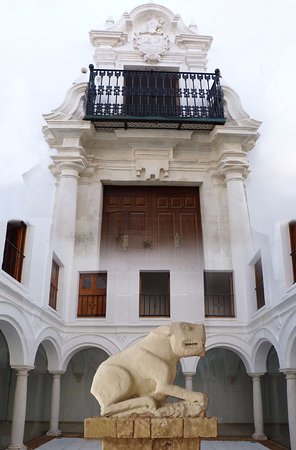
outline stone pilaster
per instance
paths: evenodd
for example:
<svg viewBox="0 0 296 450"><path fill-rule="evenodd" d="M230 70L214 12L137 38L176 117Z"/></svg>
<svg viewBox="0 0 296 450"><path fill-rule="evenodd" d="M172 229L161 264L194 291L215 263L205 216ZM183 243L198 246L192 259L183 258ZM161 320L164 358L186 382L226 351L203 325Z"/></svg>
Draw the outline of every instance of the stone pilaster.
<svg viewBox="0 0 296 450"><path fill-rule="evenodd" d="M60 173L59 178L59 185L58 185L55 203L54 218L54 238L73 239L75 234L75 226L77 202L77 196L79 175L85 168L85 164L83 159L76 161L64 161L57 164L57 169Z"/></svg>
<svg viewBox="0 0 296 450"><path fill-rule="evenodd" d="M68 301L71 294L72 280L72 269L73 263L76 228L77 199L78 193L78 182L81 172L86 168L86 160L82 157L76 157L75 160L66 160L64 156L62 161L56 160L56 170L59 174L59 182L56 193L54 213L53 238L53 250L55 251L63 266L63 297L63 303L58 306L60 313L65 317L69 318L74 314L71 310L72 302Z"/></svg>
<svg viewBox="0 0 296 450"><path fill-rule="evenodd" d="M236 315L239 320L246 321L248 316L249 294L248 296L250 271L249 262L253 254L253 244L246 195L245 191L244 180L248 172L248 162L243 157L231 159L229 158L222 159L219 164L219 173L225 176L227 188L228 213L229 221L229 232L231 249L232 263L234 274L234 282L236 306Z"/></svg>

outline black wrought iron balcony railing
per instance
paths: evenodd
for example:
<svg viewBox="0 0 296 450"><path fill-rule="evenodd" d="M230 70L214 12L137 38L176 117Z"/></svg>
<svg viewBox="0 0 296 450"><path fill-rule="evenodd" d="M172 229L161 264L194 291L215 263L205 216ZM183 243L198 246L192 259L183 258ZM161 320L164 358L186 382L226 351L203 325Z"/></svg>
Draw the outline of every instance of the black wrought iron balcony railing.
<svg viewBox="0 0 296 450"><path fill-rule="evenodd" d="M152 70L138 70L96 69L90 64L90 75L88 88L85 120L91 120L98 128L163 128L212 130L216 124L225 124L223 108L223 95L220 83L220 72L217 68L215 73L202 73L176 72Z"/></svg>

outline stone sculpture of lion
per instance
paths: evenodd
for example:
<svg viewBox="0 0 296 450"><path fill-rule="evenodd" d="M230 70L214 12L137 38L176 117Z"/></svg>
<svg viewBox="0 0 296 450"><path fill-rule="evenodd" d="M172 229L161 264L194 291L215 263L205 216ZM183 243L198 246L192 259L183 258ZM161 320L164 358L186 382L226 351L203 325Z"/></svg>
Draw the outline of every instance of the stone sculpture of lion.
<svg viewBox="0 0 296 450"><path fill-rule="evenodd" d="M191 416L204 415L208 402L207 394L188 390L173 384L176 376L177 365L180 358L191 356L205 356L205 332L204 325L181 322L177 322L170 325L158 327L138 343L111 357L102 363L95 374L91 388L91 393L95 396L101 407L101 415L108 416L122 416L135 413L139 414L148 413L155 416L173 416L184 415ZM182 400L182 402L172 403L164 403L168 395Z"/></svg>

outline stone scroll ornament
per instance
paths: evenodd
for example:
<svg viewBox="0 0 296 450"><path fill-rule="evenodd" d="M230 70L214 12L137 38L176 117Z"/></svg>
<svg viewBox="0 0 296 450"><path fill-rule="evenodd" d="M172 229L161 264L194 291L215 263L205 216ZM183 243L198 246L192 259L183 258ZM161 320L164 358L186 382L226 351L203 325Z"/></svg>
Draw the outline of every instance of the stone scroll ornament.
<svg viewBox="0 0 296 450"><path fill-rule="evenodd" d="M118 354L112 356L100 365L94 377L91 388L91 392L100 404L102 416L117 417L142 414L157 417L193 417L200 416L204 418L208 403L208 396L204 393L191 391L173 384L176 376L178 360L184 357L205 355L205 332L204 325L181 322L177 322L157 328L139 342ZM168 396L176 397L182 401L172 403L165 403Z"/></svg>
<svg viewBox="0 0 296 450"><path fill-rule="evenodd" d="M153 64L157 64L161 60L161 56L169 49L169 38L162 29L162 27L164 24L164 19L159 19L153 18L149 20L144 28L138 32L134 33L134 38L133 40L135 49L140 51L143 56L144 60L148 63Z"/></svg>

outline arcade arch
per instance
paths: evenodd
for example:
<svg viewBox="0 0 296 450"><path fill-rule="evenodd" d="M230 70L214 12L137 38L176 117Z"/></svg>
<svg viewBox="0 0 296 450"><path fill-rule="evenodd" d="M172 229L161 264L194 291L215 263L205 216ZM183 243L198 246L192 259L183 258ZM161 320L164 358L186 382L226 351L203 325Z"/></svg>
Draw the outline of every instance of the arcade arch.
<svg viewBox="0 0 296 450"><path fill-rule="evenodd" d="M10 367L10 358L8 345L4 335L0 330L0 387L1 385L0 394L0 448L5 448L5 446L9 444L10 433L11 429L10 423L11 417L11 399L12 395L11 382L12 371Z"/></svg>
<svg viewBox="0 0 296 450"><path fill-rule="evenodd" d="M198 363L196 375L193 378L193 390L205 392L209 395L209 400L208 415L218 417L219 431L219 435L236 435L234 434L249 436L253 431L252 381L248 375L243 361L235 351L226 348L218 347L207 351L205 358L201 358Z"/></svg>
<svg viewBox="0 0 296 450"><path fill-rule="evenodd" d="M24 341L21 337L22 335L22 330L19 329L17 323L13 324L12 319L8 321L0 319L0 329L5 339L9 352L9 358L11 366L20 366L25 364L26 357L28 352L25 346L26 345Z"/></svg>
<svg viewBox="0 0 296 450"><path fill-rule="evenodd" d="M92 346L93 347L79 348L76 352L72 352L64 374L61 379L60 425L60 429L64 432L70 431L82 432L83 428L83 420L87 417L96 416L100 414L100 408L98 403L90 392L91 385L95 372L100 364L109 357L106 351Z"/></svg>
<svg viewBox="0 0 296 450"><path fill-rule="evenodd" d="M48 354L44 348L49 341L45 341L45 343L41 343L38 347L35 357L33 370L29 371L27 391L27 404L24 440L27 441L45 433L48 429L49 424L51 401L51 393L52 377L48 370Z"/></svg>

